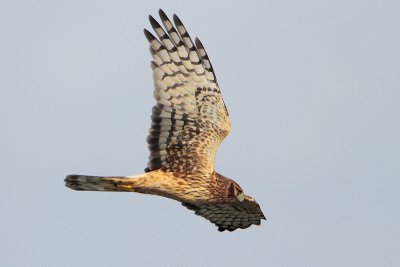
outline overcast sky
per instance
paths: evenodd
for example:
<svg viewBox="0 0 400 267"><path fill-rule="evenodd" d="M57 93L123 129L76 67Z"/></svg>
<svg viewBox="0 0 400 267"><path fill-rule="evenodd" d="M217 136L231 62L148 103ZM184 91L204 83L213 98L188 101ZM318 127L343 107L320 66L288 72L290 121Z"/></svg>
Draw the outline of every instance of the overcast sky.
<svg viewBox="0 0 400 267"><path fill-rule="evenodd" d="M280 1L191 1L149 1L148 5L125 0L107 1L22 1L2 0L0 4L0 144L1 183L0 190L0 266L321 266L399 266L400 228L399 202L400 172L400 21L398 1ZM236 180L246 192L259 202L268 221L245 230L219 233L216 227L174 201L160 197L129 193L76 192L65 188L63 180L66 174L131 175L141 173L146 165L148 153L145 140L150 123L150 112L153 105L150 60L147 41L141 30L149 27L148 14L156 16L160 6L169 15L178 14L193 37L199 36L211 57L231 118L232 131L219 150L215 167L219 172Z"/></svg>

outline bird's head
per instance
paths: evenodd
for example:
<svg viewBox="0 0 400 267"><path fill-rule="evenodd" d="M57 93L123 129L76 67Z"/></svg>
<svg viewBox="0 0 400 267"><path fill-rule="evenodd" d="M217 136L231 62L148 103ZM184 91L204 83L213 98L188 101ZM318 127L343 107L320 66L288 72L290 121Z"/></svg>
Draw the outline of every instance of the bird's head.
<svg viewBox="0 0 400 267"><path fill-rule="evenodd" d="M241 202L244 201L245 196L244 195L243 191L239 185L236 182L232 181L231 181L228 186L228 193L230 198L234 198L234 197Z"/></svg>

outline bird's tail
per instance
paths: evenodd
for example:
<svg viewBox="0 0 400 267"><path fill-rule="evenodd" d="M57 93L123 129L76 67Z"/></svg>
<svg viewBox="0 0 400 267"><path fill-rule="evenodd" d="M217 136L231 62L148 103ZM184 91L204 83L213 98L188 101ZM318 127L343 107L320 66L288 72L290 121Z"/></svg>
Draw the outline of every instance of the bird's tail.
<svg viewBox="0 0 400 267"><path fill-rule="evenodd" d="M116 177L89 176L85 175L68 175L65 179L65 185L69 188L74 190L85 191L117 191L134 192L137 186L137 184L140 180L141 176L129 177L124 176Z"/></svg>

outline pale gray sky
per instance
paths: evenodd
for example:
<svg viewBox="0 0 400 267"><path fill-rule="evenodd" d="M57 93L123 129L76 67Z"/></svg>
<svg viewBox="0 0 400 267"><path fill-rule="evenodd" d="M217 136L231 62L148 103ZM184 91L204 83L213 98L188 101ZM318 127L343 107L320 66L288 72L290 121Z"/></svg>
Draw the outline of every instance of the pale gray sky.
<svg viewBox="0 0 400 267"><path fill-rule="evenodd" d="M231 1L153 1L147 4L138 4L134 1L19 1L3 0L0 4L0 148L1 176L0 199L0 266L311 266L399 266L400 226L399 206L400 170L400 35L399 1L243 1L239 4ZM211 57L231 116L232 131L219 150L216 167L219 172L235 179L247 193L258 200L268 220L259 227L221 233L212 224L188 211L177 202L159 197L125 193L76 192L64 187L63 178L68 174L128 175L140 173L145 167L148 154L145 140L150 123L150 111L153 104L148 44L142 32L149 14L156 16L160 6L169 15L178 13L192 36L199 36Z"/></svg>

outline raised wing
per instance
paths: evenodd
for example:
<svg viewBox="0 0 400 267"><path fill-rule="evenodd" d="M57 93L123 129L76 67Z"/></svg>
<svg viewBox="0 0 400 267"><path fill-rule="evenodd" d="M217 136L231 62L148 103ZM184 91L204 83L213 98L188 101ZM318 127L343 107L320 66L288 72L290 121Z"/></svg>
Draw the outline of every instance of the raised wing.
<svg viewBox="0 0 400 267"><path fill-rule="evenodd" d="M150 153L148 165L145 171L160 169L186 175L195 173L209 174L213 171L215 155L219 145L230 130L230 124L227 110L223 101L211 63L205 50L199 39L196 38L196 46L193 42L179 18L174 14L175 27L160 8L159 13L165 29L151 16L149 16L150 23L158 38L145 29L144 33L150 44L150 51L153 58L151 65L153 71L154 87L154 96L156 103L152 111L152 123L147 140Z"/></svg>
<svg viewBox="0 0 400 267"><path fill-rule="evenodd" d="M254 224L256 225L260 225L262 219L266 219L262 212L258 203L253 199L247 196L246 196L244 201L240 202L236 200L230 203L223 203L211 204L201 203L197 204L187 203L183 203L181 204L191 210L195 211L195 214L203 217L213 223L217 226L219 231L233 231L239 228L244 229L249 227Z"/></svg>

